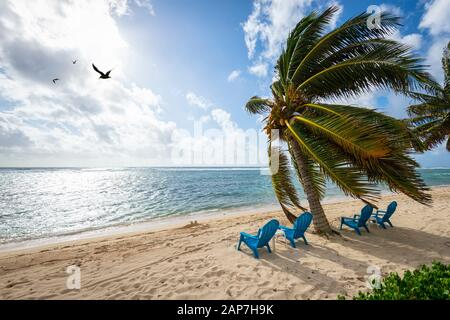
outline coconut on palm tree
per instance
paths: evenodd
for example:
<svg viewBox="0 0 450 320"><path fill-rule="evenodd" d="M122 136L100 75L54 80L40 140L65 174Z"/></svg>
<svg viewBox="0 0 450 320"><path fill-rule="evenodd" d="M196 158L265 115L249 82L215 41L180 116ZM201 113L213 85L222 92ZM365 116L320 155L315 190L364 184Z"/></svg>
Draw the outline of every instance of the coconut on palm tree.
<svg viewBox="0 0 450 320"><path fill-rule="evenodd" d="M325 191L327 179L333 182L347 195L372 203L377 200L379 192L377 187L379 183L385 183L392 191L401 192L421 203L430 203L431 197L426 193L428 189L416 171L418 164L408 155L412 150L412 141L410 131L404 122L367 108L338 104L331 102L352 97L380 88L406 94L419 88L427 88L431 80L420 60L412 54L409 47L387 38L399 24L399 18L387 13L381 13L381 28L370 30L367 25L368 14L364 13L349 20L334 30L326 32L328 26L338 9L333 6L321 13L312 13L301 20L289 35L286 44L275 66L276 77L271 86L272 98L251 97L245 108L251 113L265 115L265 130L269 138L269 156L277 132L286 150L279 150L278 169L272 176L273 188L284 212L291 223L296 218L292 211L295 207L305 210L300 204L299 197L291 178L289 155L307 198L316 232L328 234L332 231L321 204Z"/></svg>
<svg viewBox="0 0 450 320"><path fill-rule="evenodd" d="M449 42L442 58L442 65L444 72L444 86L435 85L433 94L416 93L415 97L422 102L420 104L412 105L408 108L408 112L411 118L409 122L415 126L415 133L422 139L424 144L427 149L433 148L446 140L446 148L450 153L450 42Z"/></svg>

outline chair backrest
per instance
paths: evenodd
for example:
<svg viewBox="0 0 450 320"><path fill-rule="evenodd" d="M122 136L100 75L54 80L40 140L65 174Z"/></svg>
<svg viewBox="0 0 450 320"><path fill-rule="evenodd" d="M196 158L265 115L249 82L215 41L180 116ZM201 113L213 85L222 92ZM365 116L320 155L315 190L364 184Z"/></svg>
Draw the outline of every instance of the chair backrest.
<svg viewBox="0 0 450 320"><path fill-rule="evenodd" d="M275 219L273 219L263 226L258 233L258 237L259 239L257 247L259 248L265 246L271 239L275 234L279 227L279 221Z"/></svg>
<svg viewBox="0 0 450 320"><path fill-rule="evenodd" d="M392 215L395 211L397 206L397 202L395 200L388 205L385 215L383 217L383 222L388 220Z"/></svg>
<svg viewBox="0 0 450 320"><path fill-rule="evenodd" d="M304 213L298 217L294 223L294 238L296 239L304 235L304 233L310 225L313 218L312 214L310 212L306 212Z"/></svg>
<svg viewBox="0 0 450 320"><path fill-rule="evenodd" d="M361 227L365 225L367 221L371 216L373 212L373 208L372 206L367 204L366 207L365 205L361 211L360 217L358 221L358 227Z"/></svg>

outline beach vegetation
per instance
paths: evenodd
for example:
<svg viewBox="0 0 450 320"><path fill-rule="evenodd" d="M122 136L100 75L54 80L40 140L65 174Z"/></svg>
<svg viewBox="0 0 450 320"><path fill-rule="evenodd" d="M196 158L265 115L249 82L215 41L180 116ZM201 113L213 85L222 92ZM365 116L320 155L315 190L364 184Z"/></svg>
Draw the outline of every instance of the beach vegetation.
<svg viewBox="0 0 450 320"><path fill-rule="evenodd" d="M440 262L433 262L431 266L423 265L415 270L411 271L406 271L402 277L397 273L391 273L383 279L379 288L376 288L369 292L360 292L352 298L355 300L450 300L450 265L446 265ZM338 296L339 299L344 300L345 296Z"/></svg>

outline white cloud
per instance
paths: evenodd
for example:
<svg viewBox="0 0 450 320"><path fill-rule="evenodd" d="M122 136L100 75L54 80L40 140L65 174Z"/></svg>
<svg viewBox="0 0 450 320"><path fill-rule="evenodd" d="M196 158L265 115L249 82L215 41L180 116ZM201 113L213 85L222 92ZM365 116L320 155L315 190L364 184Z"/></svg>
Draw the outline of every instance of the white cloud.
<svg viewBox="0 0 450 320"><path fill-rule="evenodd" d="M392 34L390 38L400 42L409 46L413 49L415 50L419 50L421 48L422 44L422 35L417 33L407 34L409 35L402 36L399 30L397 30Z"/></svg>
<svg viewBox="0 0 450 320"><path fill-rule="evenodd" d="M322 10L326 7L333 5L337 6L339 10L330 23L330 29L335 27L343 11L343 7L337 0L325 1L299 0L254 0L253 5L253 9L251 13L242 25L245 43L248 51L248 56L249 60L258 61L248 69L253 74L263 77L268 74L266 69L272 64L279 55L289 33L302 18L314 9Z"/></svg>
<svg viewBox="0 0 450 320"><path fill-rule="evenodd" d="M415 33L413 34L409 34L402 37L401 41L414 49L420 49L422 44L422 36L419 34Z"/></svg>
<svg viewBox="0 0 450 320"><path fill-rule="evenodd" d="M151 1L149 0L107 0L109 4L110 8L112 12L119 16L131 14L131 10L130 5L133 4L140 8L146 9L148 13L153 16L155 13L154 8Z"/></svg>
<svg viewBox="0 0 450 320"><path fill-rule="evenodd" d="M204 123L206 123L210 121L211 119L212 118L208 115L203 115L205 116L201 116L199 119L199 122L203 124Z"/></svg>
<svg viewBox="0 0 450 320"><path fill-rule="evenodd" d="M153 16L155 13L154 8L150 0L134 0L136 5L141 8L142 8L146 9L149 14Z"/></svg>
<svg viewBox="0 0 450 320"><path fill-rule="evenodd" d="M450 19L448 18L450 10L450 1L446 0L435 0L425 3L425 11L418 28L427 29L432 36L432 41L427 53L427 62L430 66L430 72L438 81L442 82L444 77L441 62L443 51L450 39Z"/></svg>
<svg viewBox="0 0 450 320"><path fill-rule="evenodd" d="M436 80L442 83L444 78L441 59L442 59L444 49L445 49L449 41L449 38L443 37L436 37L433 41L427 53L426 63L430 66L430 72Z"/></svg>
<svg viewBox="0 0 450 320"><path fill-rule="evenodd" d="M426 11L419 25L420 28L428 28L432 35L437 35L450 32L450 21L449 17L450 9L450 1L446 0L436 0L428 2L425 6Z"/></svg>
<svg viewBox="0 0 450 320"><path fill-rule="evenodd" d="M253 58L256 49L256 45L259 38L260 34L262 34L262 25L259 19L262 10L261 8L262 4L258 1L255 1L253 5L253 10L247 20L243 25L243 29L245 34L244 39L247 47L248 53L248 58Z"/></svg>
<svg viewBox="0 0 450 320"><path fill-rule="evenodd" d="M227 79L228 82L232 82L239 78L239 77L241 73L241 71L239 70L233 70L229 75Z"/></svg>
<svg viewBox="0 0 450 320"><path fill-rule="evenodd" d="M268 72L268 64L266 63L258 63L248 68L250 73L259 77L263 77L267 76Z"/></svg>
<svg viewBox="0 0 450 320"><path fill-rule="evenodd" d="M212 103L205 98L201 96L199 96L192 92L188 92L186 95L186 99L189 105L198 107L205 110L212 106Z"/></svg>
<svg viewBox="0 0 450 320"><path fill-rule="evenodd" d="M216 123L220 125L220 127L226 131L232 131L236 129L237 128L237 124L231 120L231 114L226 111L222 109L218 108L211 110L211 115L213 119Z"/></svg>
<svg viewBox="0 0 450 320"><path fill-rule="evenodd" d="M348 105L352 105L356 106L372 108L376 107L377 103L377 99L378 95L376 91L373 91L369 92L363 93L356 97L351 97L335 99L330 99L325 102L330 103L334 103Z"/></svg>
<svg viewBox="0 0 450 320"><path fill-rule="evenodd" d="M236 122L232 119L231 114L225 110L220 108L213 108L207 118L208 120L212 120L212 124L217 126L203 131L203 126L204 121L197 121L193 136L187 133L177 136L178 144L174 151L176 155L177 165L250 165L254 166L267 164L267 139L264 133L260 130L253 129L245 130L239 127Z"/></svg>
<svg viewBox="0 0 450 320"><path fill-rule="evenodd" d="M249 58L253 57L255 53L257 42L260 41L263 47L263 51L262 55L267 58L274 58L280 53L281 47L289 32L295 25L307 12L312 4L312 0L255 0L252 12L243 26Z"/></svg>
<svg viewBox="0 0 450 320"><path fill-rule="evenodd" d="M149 88L145 88L123 81L128 77L125 73L129 46L122 36L112 14L124 13L123 1L21 1L1 1L0 8L0 59L2 67L0 71L0 97L3 107L0 111L0 165L70 166L85 165L109 166L122 165L147 165L159 163L169 155L173 134L178 130L175 123L162 121L159 116L162 110L162 97ZM114 67L110 81L98 80L98 75L92 70L91 61L106 70ZM55 77L62 79L55 85L50 81ZM76 65L71 64L74 59L78 60Z"/></svg>
<svg viewBox="0 0 450 320"><path fill-rule="evenodd" d="M391 4L382 3L384 4L379 5L380 8L382 12L388 12L397 16L401 16L400 17L404 16L404 14L401 8Z"/></svg>

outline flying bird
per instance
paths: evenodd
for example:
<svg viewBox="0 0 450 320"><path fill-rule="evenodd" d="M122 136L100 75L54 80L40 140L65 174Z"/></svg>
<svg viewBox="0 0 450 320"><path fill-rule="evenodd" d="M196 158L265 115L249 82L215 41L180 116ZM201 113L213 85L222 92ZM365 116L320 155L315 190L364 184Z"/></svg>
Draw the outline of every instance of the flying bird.
<svg viewBox="0 0 450 320"><path fill-rule="evenodd" d="M57 83L55 82L61 80L58 78L56 78L51 81L55 84Z"/></svg>
<svg viewBox="0 0 450 320"><path fill-rule="evenodd" d="M72 63L75 64L77 63L77 60L73 60Z"/></svg>
<svg viewBox="0 0 450 320"><path fill-rule="evenodd" d="M104 73L97 68L94 64L92 64L93 68L96 72L100 74L99 80L100 79L108 79L112 78L110 76L110 72L113 70L107 71L109 72Z"/></svg>

